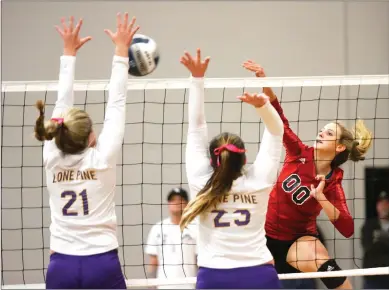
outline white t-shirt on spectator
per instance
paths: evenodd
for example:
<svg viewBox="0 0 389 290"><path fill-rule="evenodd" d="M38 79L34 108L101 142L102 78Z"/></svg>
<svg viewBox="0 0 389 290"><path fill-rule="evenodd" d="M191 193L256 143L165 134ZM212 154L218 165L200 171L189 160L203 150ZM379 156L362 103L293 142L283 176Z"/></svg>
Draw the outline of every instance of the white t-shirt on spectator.
<svg viewBox="0 0 389 290"><path fill-rule="evenodd" d="M173 279L189 277L196 277L197 273L197 260L196 256L197 252L197 245L196 241L197 237L197 227L191 223L181 234L181 231L179 225L173 224L170 218L167 218L152 227L148 236L147 246L145 250L146 254L157 256L158 262L157 278L162 278ZM174 288L179 289L194 289L196 285L189 285L162 286L158 289L170 289Z"/></svg>

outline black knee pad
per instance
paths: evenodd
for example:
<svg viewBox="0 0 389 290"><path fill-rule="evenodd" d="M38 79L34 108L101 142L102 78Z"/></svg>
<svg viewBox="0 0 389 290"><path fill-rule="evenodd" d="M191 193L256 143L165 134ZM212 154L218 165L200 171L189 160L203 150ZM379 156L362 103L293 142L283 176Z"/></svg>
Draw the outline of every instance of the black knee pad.
<svg viewBox="0 0 389 290"><path fill-rule="evenodd" d="M334 289L342 285L347 278L345 277L332 277L330 278L321 278L322 282L325 284L328 289ZM322 264L318 270L318 272L338 271L342 269L339 267L334 259L331 259Z"/></svg>

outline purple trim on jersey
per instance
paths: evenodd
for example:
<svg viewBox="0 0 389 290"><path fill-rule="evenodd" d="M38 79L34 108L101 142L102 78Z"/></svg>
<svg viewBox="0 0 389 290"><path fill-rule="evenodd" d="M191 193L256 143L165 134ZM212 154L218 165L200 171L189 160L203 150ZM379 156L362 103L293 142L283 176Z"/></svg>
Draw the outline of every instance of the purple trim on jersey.
<svg viewBox="0 0 389 290"><path fill-rule="evenodd" d="M215 269L200 267L197 276L197 280L196 289L281 289L281 284L276 271L273 265L267 264L263 265L250 267L245 267L230 269Z"/></svg>
<svg viewBox="0 0 389 290"><path fill-rule="evenodd" d="M46 283L46 289L126 289L126 283L122 272L117 250L113 250L108 252L100 254L85 256L77 256L55 253L50 256L50 261L47 272Z"/></svg>

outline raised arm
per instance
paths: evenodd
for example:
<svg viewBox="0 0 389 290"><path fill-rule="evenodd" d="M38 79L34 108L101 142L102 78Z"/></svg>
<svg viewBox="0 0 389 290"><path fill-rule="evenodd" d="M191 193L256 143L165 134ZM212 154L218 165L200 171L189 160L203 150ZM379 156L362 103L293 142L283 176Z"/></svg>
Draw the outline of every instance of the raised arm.
<svg viewBox="0 0 389 290"><path fill-rule="evenodd" d="M127 88L129 61L128 50L134 35L139 28L138 26L134 28L135 18L128 24L128 13L125 13L123 20L121 19L121 15L117 13L117 31L114 33L107 29L105 31L112 40L116 46L115 53L113 59L111 77L109 85L109 96L107 104L105 118L103 128L97 143L97 149L109 163L115 163L117 155L123 142L125 127L126 103Z"/></svg>
<svg viewBox="0 0 389 290"><path fill-rule="evenodd" d="M263 93L270 97L270 102L279 114L284 125L284 131L283 142L286 152L286 160L289 156L293 158L300 155L301 151L305 146L299 138L293 131L290 127L289 123L278 100L276 95L271 88L267 87L263 87ZM254 72L257 77L266 77L264 70L261 66L249 60L243 63L243 67L250 71Z"/></svg>
<svg viewBox="0 0 389 290"><path fill-rule="evenodd" d="M190 191L191 199L204 187L212 172L212 168L210 165L210 159L208 151L208 131L205 119L204 104L204 76L210 59L208 58L201 62L201 52L198 48L196 60L186 51L180 61L191 73L188 107L188 127L186 151L186 172Z"/></svg>
<svg viewBox="0 0 389 290"><path fill-rule="evenodd" d="M241 100L254 106L258 114L263 121L265 127L259 151L253 164L249 169L247 173L249 177L257 182L261 185L268 184L266 185L274 184L277 178L277 171L280 162L282 147L282 139L284 131L283 125L281 120L275 109L271 105L267 96L263 94L259 95L251 95L247 93L238 98Z"/></svg>
<svg viewBox="0 0 389 290"><path fill-rule="evenodd" d="M64 18L61 19L62 27L56 26L56 30L60 35L64 43L63 54L60 58L60 67L57 100L53 111L52 118L56 119L61 118L66 111L74 105L74 95L73 88L75 72L76 55L79 48L80 48L92 38L90 36L83 38L78 37L83 22L81 18L74 28L74 18L72 15L67 25ZM53 140L49 141L45 141L44 146L43 157L45 162L49 153L58 150Z"/></svg>

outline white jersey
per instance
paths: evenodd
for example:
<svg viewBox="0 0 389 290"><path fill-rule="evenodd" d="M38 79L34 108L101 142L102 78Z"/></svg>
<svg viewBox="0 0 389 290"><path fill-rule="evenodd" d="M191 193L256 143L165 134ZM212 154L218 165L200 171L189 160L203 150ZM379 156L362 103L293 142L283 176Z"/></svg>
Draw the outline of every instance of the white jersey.
<svg viewBox="0 0 389 290"><path fill-rule="evenodd" d="M231 191L219 204L215 210L199 215L198 246L198 266L203 267L223 269L254 266L264 264L272 260L272 256L266 245L266 240L264 227L269 195L276 181L278 168L281 156L283 132L283 123L272 105L268 102L260 108L256 109L265 124L265 128L259 152L253 164L245 170L245 174L234 181ZM188 110L188 129L186 153L186 171L192 200L204 186L211 176L213 171L210 162L207 128L204 113L204 84L202 78L192 78L190 90Z"/></svg>
<svg viewBox="0 0 389 290"><path fill-rule="evenodd" d="M88 148L79 154L71 155L64 155L56 146L54 140L45 142L43 154L47 184L50 200L51 217L50 234L50 249L56 252L72 255L91 255L106 252L118 247L117 234L117 226L114 200L116 180L116 160L123 141L125 122L125 113L128 72L128 58L114 56L112 66L112 73L109 88L109 96L103 129L99 137L95 148ZM65 111L73 106L74 100L73 87L76 57L71 56L61 56L58 97L53 113L53 117L62 117Z"/></svg>
<svg viewBox="0 0 389 290"><path fill-rule="evenodd" d="M158 223L152 227L148 236L147 245L145 249L145 254L157 256L158 263L157 278L166 278L170 279L190 277L196 277L197 273L196 241L197 237L197 228L194 224L190 224L182 233L179 226L180 225L173 224L170 218L168 218ZM170 289L174 288L179 289L193 289L195 285L188 285L162 286L158 289Z"/></svg>

